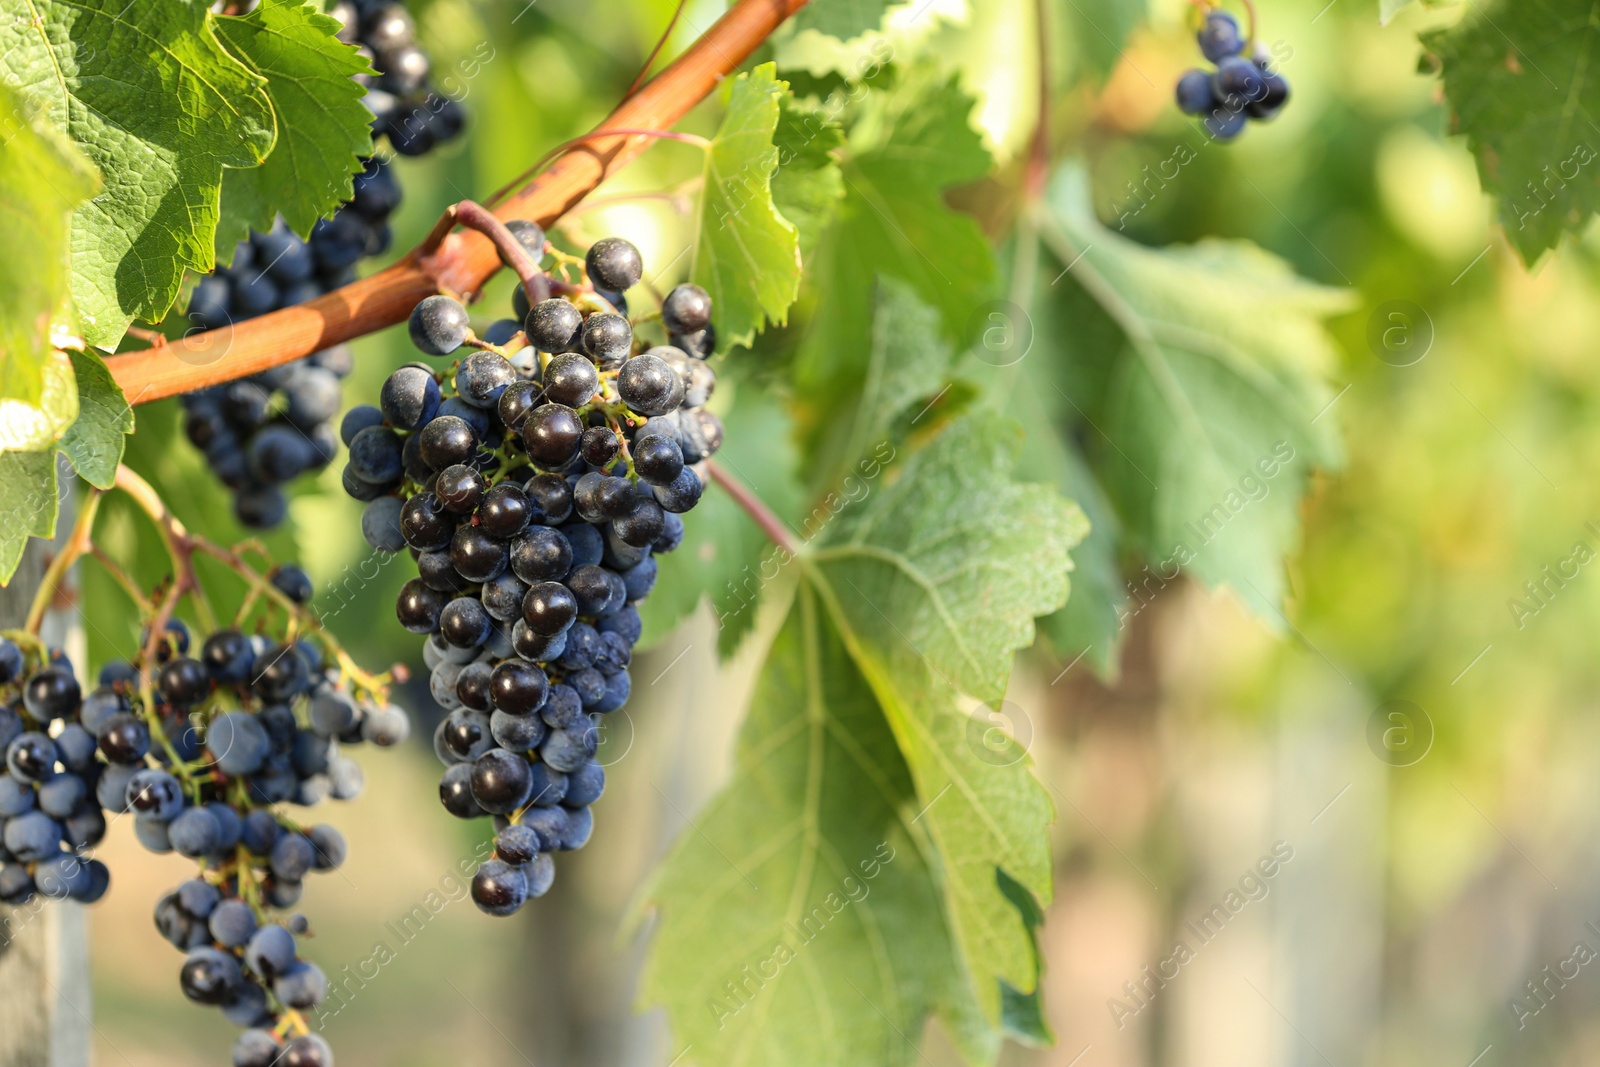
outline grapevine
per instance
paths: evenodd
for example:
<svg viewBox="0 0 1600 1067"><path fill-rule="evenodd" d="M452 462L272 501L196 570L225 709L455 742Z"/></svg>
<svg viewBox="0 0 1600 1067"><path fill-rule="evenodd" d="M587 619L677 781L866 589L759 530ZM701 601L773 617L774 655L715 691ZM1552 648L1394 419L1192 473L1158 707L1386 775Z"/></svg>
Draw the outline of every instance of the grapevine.
<svg viewBox="0 0 1600 1067"><path fill-rule="evenodd" d="M1340 424L1414 367L1490 286L1551 309L1587 280L1560 264L1560 286L1504 287L1594 213L1588 143L1544 144L1598 105L1575 1L1464 6L1381 2L1420 31L1426 63L1373 28L1346 36L1368 65L1406 53L1404 68L1341 82L1337 63L1289 66L1353 8L1203 0L1113 20L1045 2L999 5L732 0L712 25L687 3L402 0L30 1L25 18L0 21L0 228L15 261L0 286L0 580L26 578L0 631L0 923L27 906L50 921L0 944L0 1062L43 1062L73 1027L25 999L80 969L73 904L134 909L158 944L154 990L101 998L79 1021L124 1033L133 1012L190 1001L145 1059L234 1030L207 1053L237 1067L328 1067L343 1060L618 1059L766 1067L1014 1058L1008 1044L1078 1032L1048 981L1076 940L1048 932L1063 910L1100 907L1084 880L1133 866L1146 930L1178 929L1212 868L1155 829L1187 824L1184 789L1150 789L1110 843L1074 753L1099 737L1054 718L1107 704L1100 687L1146 700L1167 671L1275 670L1280 648L1263 634L1246 657L1210 654L1255 618L1371 693L1433 663L1401 669L1340 629L1317 568L1348 556L1323 520L1347 504ZM339 834L321 807L355 800L379 773L361 754L405 745L385 823L411 825L343 915L313 905L370 860L368 835ZM1515 457L1543 476L1544 443L1508 401L1489 398L1489 360L1459 363L1454 388ZM1281 783L1308 860L1372 777L1352 774L1342 796ZM1107 1004L1113 1026L1167 1026L1179 998L1133 980ZM1444 674L1452 700L1511 657L1454 624L1435 642L1477 657ZM1277 685L1199 685L1184 700L1184 731L1216 694L1276 703ZM147 895L115 847L128 840L179 867ZM1472 181L1501 200L1504 242L1469 207ZM1394 734L1367 722L1367 744L1390 768ZM1267 181L1250 162L1265 151L1295 180ZM639 951L614 951L615 926L639 923ZM1252 908L1249 921L1280 924L1303 908ZM634 1032L622 1001L661 1010ZM400 955L448 904L425 949ZM1582 397L1581 375L1561 373L1562 396Z"/></svg>

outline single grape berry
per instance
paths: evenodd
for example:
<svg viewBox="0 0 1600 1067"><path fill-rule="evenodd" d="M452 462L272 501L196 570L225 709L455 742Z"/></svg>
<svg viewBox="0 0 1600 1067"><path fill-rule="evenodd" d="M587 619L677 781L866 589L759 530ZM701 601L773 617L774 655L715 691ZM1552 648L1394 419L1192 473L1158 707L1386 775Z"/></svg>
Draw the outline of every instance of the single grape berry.
<svg viewBox="0 0 1600 1067"><path fill-rule="evenodd" d="M421 429L419 447L422 460L433 470L440 471L457 464L464 464L474 456L478 445L477 435L465 420L456 416L444 415L435 418Z"/></svg>
<svg viewBox="0 0 1600 1067"><path fill-rule="evenodd" d="M532 460L539 465L551 469L558 469L570 462L576 454L584 427L574 410L567 406L551 403L536 408L526 419L521 431L524 444Z"/></svg>
<svg viewBox="0 0 1600 1067"><path fill-rule="evenodd" d="M583 350L603 367L613 367L625 360L632 350L633 334L629 322L623 315L614 313L595 313L585 320L580 339Z"/></svg>
<svg viewBox="0 0 1600 1067"><path fill-rule="evenodd" d="M584 431L580 443L580 451L585 461L595 467L605 467L614 461L620 453L621 443L617 433L608 426L592 426Z"/></svg>
<svg viewBox="0 0 1600 1067"><path fill-rule="evenodd" d="M582 406L590 401L598 390L600 385L599 375L594 363L586 356L573 353L556 355L545 369L543 379L545 395L553 402L575 408Z"/></svg>
<svg viewBox="0 0 1600 1067"><path fill-rule="evenodd" d="M501 394L496 406L501 421L509 431L519 430L529 413L541 402L542 390L539 384L531 381L519 380L508 386Z"/></svg>
<svg viewBox="0 0 1600 1067"><path fill-rule="evenodd" d="M440 473L434 487L435 495L446 510L458 514L470 514L477 506L487 488L487 484L482 474L472 467L459 463L444 468Z"/></svg>
<svg viewBox="0 0 1600 1067"><path fill-rule="evenodd" d="M1187 114L1198 115L1209 111L1214 105L1214 96L1211 76L1205 71L1193 68L1180 77L1176 90L1176 98L1179 109Z"/></svg>
<svg viewBox="0 0 1600 1067"><path fill-rule="evenodd" d="M396 613L399 621L410 632L420 634L434 633L439 627L440 617L449 599L445 593L428 586L419 578L406 582L399 594L396 604Z"/></svg>
<svg viewBox="0 0 1600 1067"><path fill-rule="evenodd" d="M649 416L661 416L675 411L682 403L684 388L682 380L666 360L647 352L626 361L618 373L617 386L619 396L633 411Z"/></svg>
<svg viewBox="0 0 1600 1067"><path fill-rule="evenodd" d="M408 324L411 340L421 351L434 356L445 356L457 350L471 333L468 313L463 305L448 296L434 295L424 299L412 311Z"/></svg>
<svg viewBox="0 0 1600 1067"><path fill-rule="evenodd" d="M706 328L710 321L712 302L710 296L702 287L689 283L677 285L668 295L662 305L662 322L671 334L689 334Z"/></svg>
<svg viewBox="0 0 1600 1067"><path fill-rule="evenodd" d="M1265 97L1265 84L1261 70L1252 61L1236 56L1230 56L1219 62L1214 80L1216 98L1227 103L1231 110L1241 110L1247 103Z"/></svg>
<svg viewBox="0 0 1600 1067"><path fill-rule="evenodd" d="M303 605L309 602L313 594L313 586L309 577L301 567L293 564L284 564L273 568L269 576L272 585L297 604Z"/></svg>
<svg viewBox="0 0 1600 1067"><path fill-rule="evenodd" d="M1202 125L1214 139L1224 141L1231 140L1239 135L1245 127L1247 120L1246 114L1241 110L1231 110L1224 106L1219 106L1206 116Z"/></svg>
<svg viewBox="0 0 1600 1067"><path fill-rule="evenodd" d="M578 604L571 590L560 582L541 582L531 587L524 601L524 619L529 629L539 636L554 636L569 627L578 615Z"/></svg>
<svg viewBox="0 0 1600 1067"><path fill-rule="evenodd" d="M618 237L608 237L596 242L591 246L586 255L586 267L591 283L597 287L618 292L625 292L641 280L643 271L642 257L637 247L625 239Z"/></svg>
<svg viewBox="0 0 1600 1067"><path fill-rule="evenodd" d="M1238 21L1228 12L1213 9L1206 14L1204 23L1197 35L1199 46L1205 58L1214 63L1219 63L1226 58L1238 55L1245 48Z"/></svg>
<svg viewBox="0 0 1600 1067"><path fill-rule="evenodd" d="M676 441L663 435L651 435L635 441L633 452L635 468L641 479L653 485L667 485L672 483L684 468L684 459L681 447Z"/></svg>
<svg viewBox="0 0 1600 1067"><path fill-rule="evenodd" d="M520 534L529 524L532 518L532 506L526 493L515 484L500 484L487 491L478 508L477 516L480 528L494 538L508 540Z"/></svg>
<svg viewBox="0 0 1600 1067"><path fill-rule="evenodd" d="M544 703L549 687L548 677L538 666L515 658L501 663L494 668L489 681L489 695L495 708L510 715L520 716L531 715Z"/></svg>
<svg viewBox="0 0 1600 1067"><path fill-rule="evenodd" d="M450 546L450 559L457 572L470 583L490 582L504 572L508 563L508 553L505 545L480 526L464 525L456 530Z"/></svg>
<svg viewBox="0 0 1600 1067"><path fill-rule="evenodd" d="M461 400L467 404L480 409L494 409L504 390L516 380L516 371L505 358L493 352L477 351L466 357L461 363L455 375L455 384Z"/></svg>
<svg viewBox="0 0 1600 1067"><path fill-rule="evenodd" d="M440 404L440 390L431 373L424 367L409 365L394 371L384 383L380 392L380 407L391 424L399 429L412 430L420 428L433 417Z"/></svg>
<svg viewBox="0 0 1600 1067"><path fill-rule="evenodd" d="M69 668L59 665L50 665L30 677L24 690L24 706L32 717L42 723L75 716L81 702L81 691L77 681Z"/></svg>
<svg viewBox="0 0 1600 1067"><path fill-rule="evenodd" d="M571 352L577 345L584 317L577 307L565 299L553 298L541 302L532 308L525 319L524 330L531 343L542 351L554 353Z"/></svg>

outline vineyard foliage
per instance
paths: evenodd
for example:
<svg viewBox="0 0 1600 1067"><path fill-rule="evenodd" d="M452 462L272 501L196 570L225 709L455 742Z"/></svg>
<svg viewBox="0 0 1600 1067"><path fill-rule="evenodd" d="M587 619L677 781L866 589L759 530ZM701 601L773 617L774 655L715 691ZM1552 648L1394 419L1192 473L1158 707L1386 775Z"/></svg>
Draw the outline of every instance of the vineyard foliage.
<svg viewBox="0 0 1600 1067"><path fill-rule="evenodd" d="M1051 901L1049 826L1058 814L1022 743L973 732L973 708L1003 701L1016 657L1036 644L1110 675L1140 584L1185 575L1235 594L1271 628L1286 630L1286 560L1298 549L1300 508L1317 472L1338 469L1343 453L1329 407L1337 352L1326 324L1352 307L1349 297L1244 240L1149 248L1096 212L1079 122L1049 128L1046 181L1029 193L1020 151L983 127L984 98L909 6L862 0L816 0L690 121L703 129L689 247L654 284L699 283L718 308L722 465L752 488L791 533L779 546L728 495L710 487L644 611L647 642L709 608L724 657L755 649L762 663L730 778L644 890L659 919L641 990L703 1062L912 1064L925 1020L937 1017L969 1060L991 1061L1003 1037L1042 1042L1036 913ZM240 16L167 0L73 3L42 0L0 22L0 246L30 251L0 264L0 579L13 575L29 538L54 534L60 454L83 481L105 488L123 459L169 477L181 442L168 402L136 416L113 376L120 354L184 332L181 297L248 231L281 216L302 237L345 199L374 144L354 76L369 68L316 5L270 0ZM1499 2L1420 39L1512 245L1530 263L1586 224L1600 203L1592 126L1573 117L1597 110L1591 5L1574 0ZM1053 104L1068 109L1101 85L1144 6L1122 0L1042 5L1077 61L1047 75ZM301 490L326 514L357 514L325 481ZM759 1006L740 992L759 973Z"/></svg>

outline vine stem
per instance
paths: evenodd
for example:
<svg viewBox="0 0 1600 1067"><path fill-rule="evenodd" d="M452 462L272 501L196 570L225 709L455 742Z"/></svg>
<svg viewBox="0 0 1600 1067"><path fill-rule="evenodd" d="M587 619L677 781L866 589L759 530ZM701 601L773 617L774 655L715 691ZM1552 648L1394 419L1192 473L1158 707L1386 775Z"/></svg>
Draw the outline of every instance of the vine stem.
<svg viewBox="0 0 1600 1067"><path fill-rule="evenodd" d="M1038 114L1024 179L1024 195L1026 203L1033 204L1041 199L1047 184L1050 163L1051 73L1049 62L1048 21L1045 0L1035 0L1037 63Z"/></svg>
<svg viewBox="0 0 1600 1067"><path fill-rule="evenodd" d="M454 204L446 214L463 225L490 238L503 260L509 264L521 280L530 308L550 297L550 283L526 248L509 230L503 222L482 206L469 200Z"/></svg>
<svg viewBox="0 0 1600 1067"><path fill-rule="evenodd" d="M185 593L193 593L197 612L203 625L208 629L215 629L216 621L193 567L192 560L196 541L166 505L154 488L133 470L120 464L115 475L115 487L129 496L150 518L156 527L173 565L176 595L180 597ZM158 637L167 620L161 618L158 626L152 625L152 638ZM153 647L146 652L153 653Z"/></svg>
<svg viewBox="0 0 1600 1067"><path fill-rule="evenodd" d="M38 636L46 613L58 594L67 572L77 559L92 549L91 534L93 525L103 494L100 490L92 490L84 500L68 538L61 550L50 563L30 606L24 628L30 635Z"/></svg>
<svg viewBox="0 0 1600 1067"><path fill-rule="evenodd" d="M687 0L678 1L670 20L647 57L625 95L631 97L647 77L650 69L669 39L681 16Z"/></svg>
<svg viewBox="0 0 1600 1067"><path fill-rule="evenodd" d="M716 482L750 517L774 543L792 556L799 555L799 550L794 535L777 515L746 485L713 459L704 461L704 467L712 481Z"/></svg>
<svg viewBox="0 0 1600 1067"><path fill-rule="evenodd" d="M126 466L118 466L115 487L127 493L161 531L174 565L174 584L158 608L144 652L145 663L150 663L169 619L183 593L193 593L205 629L214 631L216 623L194 570L193 559L196 554L206 555L232 570L248 584L251 598L268 597L307 632L315 634L354 685L369 692L385 692L390 677L398 677L396 671L377 676L361 669L336 638L323 627L317 617L272 584L269 578L245 561L241 552L253 548L261 552L259 543L248 542L236 549L226 548L187 531L148 482Z"/></svg>
<svg viewBox="0 0 1600 1067"><path fill-rule="evenodd" d="M124 395L135 405L253 375L405 320L419 301L444 289L472 296L501 265L494 243L482 234L469 232L447 236L435 252L424 255L417 249L387 269L312 300L219 329L200 332L165 345L109 358L107 363ZM621 103L585 141L583 150L568 149L525 187L505 199L493 212L499 220L528 219L549 228L618 168L638 155L655 136L679 120L751 55L785 20L805 6L808 0L740 0L666 69ZM649 131L648 137L624 131Z"/></svg>

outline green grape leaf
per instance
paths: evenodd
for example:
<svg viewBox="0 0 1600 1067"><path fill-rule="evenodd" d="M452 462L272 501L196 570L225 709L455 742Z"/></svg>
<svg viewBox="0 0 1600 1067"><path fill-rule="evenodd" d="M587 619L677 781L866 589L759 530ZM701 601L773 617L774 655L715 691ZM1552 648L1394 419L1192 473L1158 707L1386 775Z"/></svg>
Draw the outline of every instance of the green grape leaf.
<svg viewBox="0 0 1600 1067"><path fill-rule="evenodd" d="M761 597L785 567L766 534L717 485L710 485L699 504L684 516L685 540L674 552L658 556L659 572L656 587L640 607L646 643L658 641L708 597L717 620L719 651L730 657L754 625ZM721 413L726 428L725 443L715 459L759 496L782 520L792 523L801 509L800 490L794 475L796 463L788 414L766 387L744 380L732 366L723 369L716 399L732 394L734 403Z"/></svg>
<svg viewBox="0 0 1600 1067"><path fill-rule="evenodd" d="M46 116L78 146L104 177L102 193L74 213L71 231L71 291L87 342L100 348L114 349L132 319L161 320L178 294L184 270L211 270L223 167L255 167L267 156L275 137L275 119L261 80L224 49L204 4L158 0L87 0L81 3L49 3L0 21L0 80L42 105Z"/></svg>
<svg viewBox="0 0 1600 1067"><path fill-rule="evenodd" d="M1452 108L1452 130L1465 135L1477 161L1482 187L1497 198L1499 217L1506 234L1525 262L1530 263L1557 244L1563 231L1579 231L1600 206L1600 154L1595 126L1589 116L1600 113L1600 77L1593 68L1593 56L1600 43L1600 24L1587 0L1532 0L1514 5L1502 1L1476 6L1457 27L1423 35L1423 43L1440 61L1445 94Z"/></svg>
<svg viewBox="0 0 1600 1067"><path fill-rule="evenodd" d="M362 102L365 89L351 78L372 69L356 48L336 39L339 23L316 6L296 0L265 0L245 16L216 18L216 28L224 43L252 71L263 78L277 119L279 136L260 167L226 170L223 176L220 219L215 239L219 257L230 261L235 247L251 227L265 232L280 213L293 231L305 237L318 219L333 212L352 193L352 178L372 150L371 115Z"/></svg>
<svg viewBox="0 0 1600 1067"><path fill-rule="evenodd" d="M767 322L786 324L788 309L799 293L800 259L797 230L779 214L773 200L772 178L779 164L779 152L773 141L787 84L775 77L775 64L765 63L735 79L722 123L706 153L705 176L691 277L711 294L717 311L718 334L723 344L748 345Z"/></svg>
<svg viewBox="0 0 1600 1067"><path fill-rule="evenodd" d="M1333 420L1319 420L1333 397L1326 378L1338 357L1321 320L1351 307L1350 294L1304 281L1282 261L1246 242L1210 241L1187 247L1148 249L1102 227L1094 220L1082 169L1068 166L1052 182L1041 233L1056 262L1043 264L1041 290L1049 312L1072 327L1048 339L1055 350L1037 354L1061 368L1062 379L1052 384L1068 420L1081 428L1094 473L1115 509L1130 546L1147 560L1155 592L1183 568L1211 585L1228 584L1271 625L1282 625L1283 561L1298 533L1300 501L1314 466L1335 467L1341 458Z"/></svg>
<svg viewBox="0 0 1600 1067"><path fill-rule="evenodd" d="M865 370L858 355L870 346L871 301L880 275L902 279L938 311L945 334L961 337L992 292L996 274L992 250L975 220L951 210L942 199L945 188L986 175L992 161L968 121L974 102L953 82L932 82L925 73L899 73L909 84L893 93L870 94L857 126L880 131L874 140L848 146L843 172L846 195L831 226L820 241L810 267L818 289L828 294L826 311L813 317L797 355L796 379L807 404L818 412L855 391Z"/></svg>
<svg viewBox="0 0 1600 1067"><path fill-rule="evenodd" d="M30 402L12 397L0 396L0 453L15 451L44 452L52 451L54 446L78 415L79 401L71 360L60 351L51 351L41 366L41 390L37 402Z"/></svg>
<svg viewBox="0 0 1600 1067"><path fill-rule="evenodd" d="M842 40L849 40L880 28L894 0L813 0L793 17L795 30L813 30Z"/></svg>
<svg viewBox="0 0 1600 1067"><path fill-rule="evenodd" d="M134 413L103 361L95 354L72 352L70 356L76 380L79 403L77 417L60 441L60 449L68 458L79 475L103 490L111 487L125 447L125 436L134 430Z"/></svg>
<svg viewBox="0 0 1600 1067"><path fill-rule="evenodd" d="M48 538L54 536L58 506L58 492L55 452L51 451L7 451L0 454L0 586L9 583L19 564L30 536Z"/></svg>
<svg viewBox="0 0 1600 1067"><path fill-rule="evenodd" d="M799 231L798 247L803 260L808 259L844 195L843 177L836 156L844 141L841 127L819 110L796 105L792 96L786 95L781 100L779 121L773 140L778 150L779 166L772 180L772 194L776 209Z"/></svg>
<svg viewBox="0 0 1600 1067"><path fill-rule="evenodd" d="M1031 773L1024 745L956 707L961 692L991 703L997 715L1013 710L1001 708L1014 652L1034 639L1034 618L1058 610L1068 597L1071 550L1088 530L1082 512L1046 487L1013 483L1009 477L1022 441L1020 428L994 415L979 413L964 417L903 463L898 476L859 507L842 512L806 564L853 658L879 700L925 806L919 816L942 857L947 913L984 1018L998 1026L1002 1016L1002 983L1026 995L1037 988L1038 965L1031 932L996 880L1000 869L1042 902L1051 894L1047 827L1053 815L1049 798Z"/></svg>
<svg viewBox="0 0 1600 1067"><path fill-rule="evenodd" d="M11 250L28 249L28 255L9 255L0 260L0 397L35 405L42 399L44 365L51 354L50 325L68 294L68 236L71 212L99 188L99 176L83 154L12 88L0 84L0 224L0 244Z"/></svg>
<svg viewBox="0 0 1600 1067"><path fill-rule="evenodd" d="M918 1041L926 1018L943 1007L959 1019L965 995L939 893L937 867L927 859L912 778L870 689L846 652L813 590L802 581L787 620L769 652L741 734L734 777L680 840L656 876L650 895L660 914L642 982L642 1001L665 1005L677 1036L695 1063L710 1067L749 1063L772 1067L906 1067L919 1061Z"/></svg>

